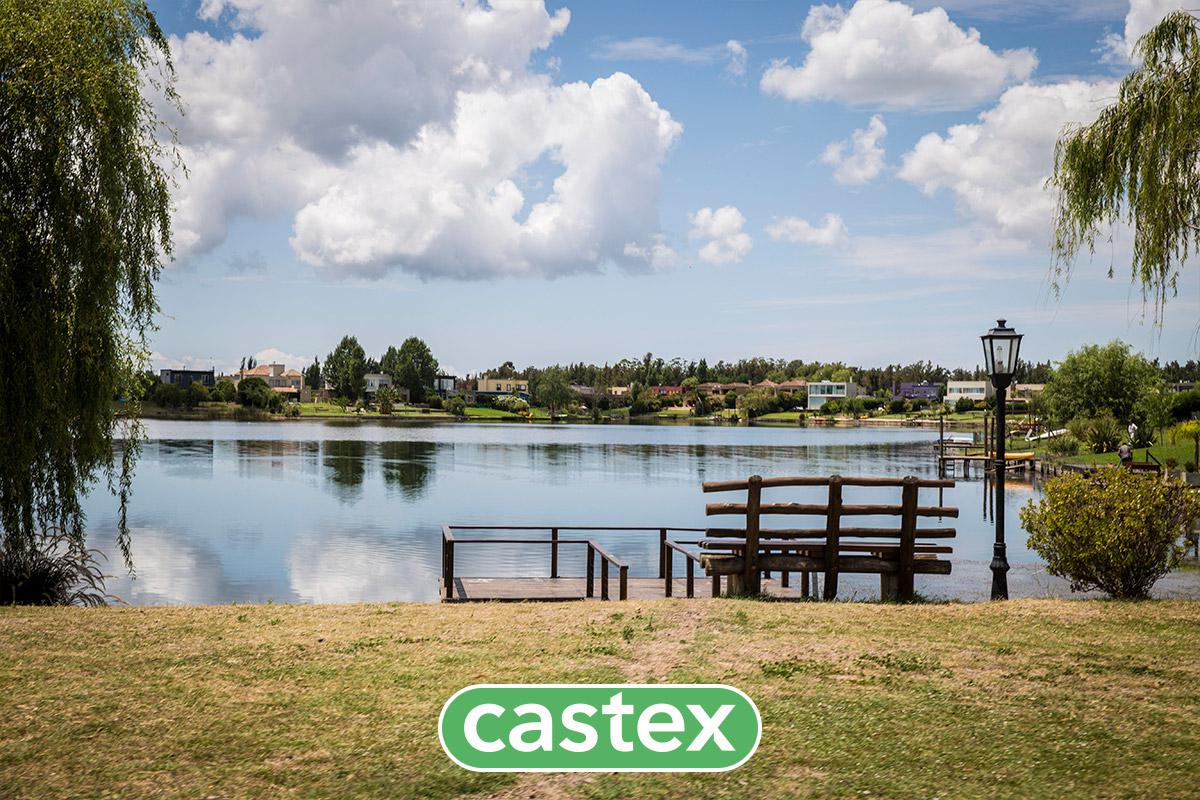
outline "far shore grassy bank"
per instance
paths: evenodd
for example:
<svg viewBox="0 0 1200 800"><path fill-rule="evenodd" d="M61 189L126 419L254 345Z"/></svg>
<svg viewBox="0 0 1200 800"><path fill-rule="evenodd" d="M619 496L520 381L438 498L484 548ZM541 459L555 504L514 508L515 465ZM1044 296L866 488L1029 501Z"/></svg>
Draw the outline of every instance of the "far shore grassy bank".
<svg viewBox="0 0 1200 800"><path fill-rule="evenodd" d="M786 604L738 600L498 605L217 606L184 608L0 609L0 710L6 720L6 743L0 750L0 797L45 799L82 797L395 798L682 798L686 797L1089 798L1196 796L1200 768L1200 602L1021 601L963 605ZM512 775L467 773L450 762L439 748L435 723L442 704L459 688L480 682L721 682L744 689L761 709L765 729L758 752L744 767L727 774Z"/></svg>

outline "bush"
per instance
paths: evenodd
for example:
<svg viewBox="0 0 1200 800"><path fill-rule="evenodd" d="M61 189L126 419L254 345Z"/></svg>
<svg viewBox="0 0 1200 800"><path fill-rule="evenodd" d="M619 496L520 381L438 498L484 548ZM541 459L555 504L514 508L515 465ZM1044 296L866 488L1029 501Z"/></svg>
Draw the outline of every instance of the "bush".
<svg viewBox="0 0 1200 800"><path fill-rule="evenodd" d="M1105 453L1115 451L1123 439L1124 432L1117 420L1110 415L1104 415L1093 419L1076 419L1068 424L1068 429L1074 437L1086 444L1092 453Z"/></svg>
<svg viewBox="0 0 1200 800"><path fill-rule="evenodd" d="M105 604L106 595L103 590L103 578L96 561L96 551L83 549L72 545L64 535L45 535L33 544L16 544L11 536L0 550L0 605L69 605L100 606Z"/></svg>
<svg viewBox="0 0 1200 800"><path fill-rule="evenodd" d="M520 413L529 410L529 403L516 395L501 395L492 399L491 403L493 408L503 411L514 413Z"/></svg>
<svg viewBox="0 0 1200 800"><path fill-rule="evenodd" d="M1175 394L1172 404L1172 416L1177 421L1189 420L1200 414L1200 387Z"/></svg>
<svg viewBox="0 0 1200 800"><path fill-rule="evenodd" d="M756 389L748 392L739 398L737 398L736 405L741 415L752 419L775 411L778 405L776 397L763 390Z"/></svg>
<svg viewBox="0 0 1200 800"><path fill-rule="evenodd" d="M210 392L210 398L216 401L229 403L237 401L237 390L232 381L226 378L218 381Z"/></svg>
<svg viewBox="0 0 1200 800"><path fill-rule="evenodd" d="M917 398L910 401L911 410L916 411L922 411L928 408L930 404L928 400L920 398Z"/></svg>
<svg viewBox="0 0 1200 800"><path fill-rule="evenodd" d="M824 415L827 414L837 414L843 412L843 401L835 399L827 401L820 407L819 412Z"/></svg>
<svg viewBox="0 0 1200 800"><path fill-rule="evenodd" d="M888 411L893 414L903 413L907 410L905 398L894 398L888 402Z"/></svg>
<svg viewBox="0 0 1200 800"><path fill-rule="evenodd" d="M392 415L395 399L395 390L388 386L384 386L376 392L375 399L378 406L379 413L383 415Z"/></svg>
<svg viewBox="0 0 1200 800"><path fill-rule="evenodd" d="M737 396L735 392L731 390L732 391L727 392L724 398L724 407L727 409L732 409L736 408L737 400Z"/></svg>
<svg viewBox="0 0 1200 800"><path fill-rule="evenodd" d="M975 410L975 402L967 397L960 397L956 402L954 406L954 411L957 413L966 413Z"/></svg>
<svg viewBox="0 0 1200 800"><path fill-rule="evenodd" d="M1068 432L1047 440L1045 447L1050 454L1060 456L1071 456L1078 455L1082 449L1082 445L1079 439L1073 433Z"/></svg>
<svg viewBox="0 0 1200 800"><path fill-rule="evenodd" d="M1106 469L1090 474L1067 474L1046 482L1044 498L1038 503L1031 501L1019 512L1023 525L1029 533L1029 546L1046 561L1049 573L1070 579L1072 591L1098 589L1115 598L1146 598L1154 583L1174 567L1182 553L1181 538L1200 516L1200 503L1183 484L1162 482L1150 476L1134 474L1122 469Z"/></svg>
<svg viewBox="0 0 1200 800"><path fill-rule="evenodd" d="M284 415L291 418L297 418L301 416L300 408L298 403L290 402L284 406Z"/></svg>
<svg viewBox="0 0 1200 800"><path fill-rule="evenodd" d="M158 383L153 388L151 393L153 402L158 405L165 408L178 408L184 405L187 401L187 393L182 387L169 383Z"/></svg>
<svg viewBox="0 0 1200 800"><path fill-rule="evenodd" d="M465 416L466 404L462 397L457 396L453 396L446 399L442 405L443 409L449 413L457 417Z"/></svg>
<svg viewBox="0 0 1200 800"><path fill-rule="evenodd" d="M427 404L430 409L440 410L444 407L444 403L441 397L431 393L427 398Z"/></svg>

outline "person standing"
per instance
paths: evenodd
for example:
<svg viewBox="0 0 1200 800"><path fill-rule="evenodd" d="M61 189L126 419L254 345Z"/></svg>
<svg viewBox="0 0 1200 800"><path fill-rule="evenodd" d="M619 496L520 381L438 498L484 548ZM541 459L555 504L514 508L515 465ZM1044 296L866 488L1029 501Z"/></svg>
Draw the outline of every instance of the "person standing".
<svg viewBox="0 0 1200 800"><path fill-rule="evenodd" d="M1128 467L1133 461L1133 450L1132 445L1128 442L1123 442L1118 449L1118 453L1120 464L1124 467Z"/></svg>

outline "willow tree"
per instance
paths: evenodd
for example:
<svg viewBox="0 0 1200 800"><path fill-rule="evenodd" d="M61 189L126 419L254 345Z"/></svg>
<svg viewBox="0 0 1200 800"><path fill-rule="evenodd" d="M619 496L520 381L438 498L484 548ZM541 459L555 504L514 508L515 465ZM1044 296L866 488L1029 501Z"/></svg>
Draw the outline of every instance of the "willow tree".
<svg viewBox="0 0 1200 800"><path fill-rule="evenodd" d="M1054 246L1056 278L1064 279L1082 248L1093 254L1097 237L1125 223L1133 230L1131 269L1133 280L1140 285L1144 300L1153 302L1156 323L1161 323L1165 302L1176 293L1180 268L1197 246L1200 229L1200 36L1196 17L1182 10L1172 13L1138 40L1134 52L1138 66L1121 82L1115 102L1103 110L1093 124L1066 129L1056 146L1054 171L1047 184L1058 189Z"/></svg>
<svg viewBox="0 0 1200 800"><path fill-rule="evenodd" d="M85 536L81 497L93 482L104 478L120 498L118 542L130 565L126 511L138 437L136 418L124 419L114 411L114 398L135 398L156 306L154 286L163 260L170 257L170 171L179 165L174 137L155 114L155 95L178 107L167 39L142 0L0 0L0 431L0 518L6 548L35 547L46 535L64 536L82 550Z"/></svg>

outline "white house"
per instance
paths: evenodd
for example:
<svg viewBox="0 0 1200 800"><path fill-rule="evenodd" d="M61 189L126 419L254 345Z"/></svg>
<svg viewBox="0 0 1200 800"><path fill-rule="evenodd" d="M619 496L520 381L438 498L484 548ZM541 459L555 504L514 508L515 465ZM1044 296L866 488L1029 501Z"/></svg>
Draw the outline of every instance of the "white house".
<svg viewBox="0 0 1200 800"><path fill-rule="evenodd" d="M952 380L947 382L947 389L944 399L946 403L952 406L961 398L967 398L975 402L982 401L994 396L994 389L989 381L956 381Z"/></svg>
<svg viewBox="0 0 1200 800"><path fill-rule="evenodd" d="M807 406L808 410L818 410L827 402L831 400L843 400L858 396L859 388L854 382L836 382L824 380L817 382L809 382L807 387L808 393Z"/></svg>

